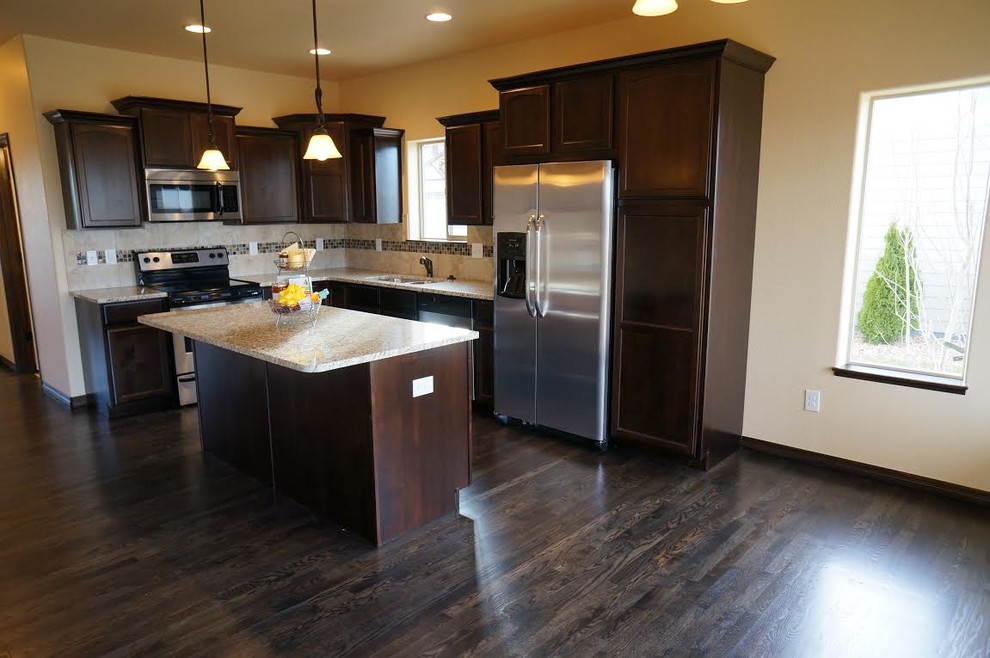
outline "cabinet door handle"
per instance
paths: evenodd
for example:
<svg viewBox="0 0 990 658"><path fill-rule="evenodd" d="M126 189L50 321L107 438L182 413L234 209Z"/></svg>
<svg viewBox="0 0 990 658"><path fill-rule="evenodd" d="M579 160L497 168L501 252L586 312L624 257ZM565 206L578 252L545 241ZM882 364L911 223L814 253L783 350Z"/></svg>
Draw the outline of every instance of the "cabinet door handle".
<svg viewBox="0 0 990 658"><path fill-rule="evenodd" d="M182 377L177 380L180 383L188 383L195 382L195 376L188 376L186 377Z"/></svg>

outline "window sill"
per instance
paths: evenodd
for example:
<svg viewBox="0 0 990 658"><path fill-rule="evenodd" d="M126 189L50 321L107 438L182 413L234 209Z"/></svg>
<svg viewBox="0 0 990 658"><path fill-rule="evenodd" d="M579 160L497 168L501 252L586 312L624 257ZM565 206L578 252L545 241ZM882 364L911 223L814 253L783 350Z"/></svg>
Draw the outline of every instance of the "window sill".
<svg viewBox="0 0 990 658"><path fill-rule="evenodd" d="M965 395L969 387L955 379L923 374L893 371L877 368L855 365L848 365L844 367L832 367L833 372L836 376L848 378L936 391L961 395Z"/></svg>

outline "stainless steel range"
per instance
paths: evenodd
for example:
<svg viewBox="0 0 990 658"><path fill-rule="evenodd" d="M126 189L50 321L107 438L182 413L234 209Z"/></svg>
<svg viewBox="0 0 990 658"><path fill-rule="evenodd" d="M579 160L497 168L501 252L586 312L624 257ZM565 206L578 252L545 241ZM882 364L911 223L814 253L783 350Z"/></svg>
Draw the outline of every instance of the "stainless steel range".
<svg viewBox="0 0 990 658"><path fill-rule="evenodd" d="M262 300L262 294L259 283L229 278L229 255L224 247L209 248L136 253L137 279L138 285L155 288L168 294L169 307L172 312ZM191 341L186 337L173 334L173 345L180 405L196 404L195 367Z"/></svg>

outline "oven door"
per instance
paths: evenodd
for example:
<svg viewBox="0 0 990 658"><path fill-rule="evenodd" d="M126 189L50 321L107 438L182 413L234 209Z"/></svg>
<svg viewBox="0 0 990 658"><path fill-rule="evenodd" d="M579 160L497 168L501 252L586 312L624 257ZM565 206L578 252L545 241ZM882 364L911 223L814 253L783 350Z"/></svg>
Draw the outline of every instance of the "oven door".
<svg viewBox="0 0 990 658"><path fill-rule="evenodd" d="M180 407L197 403L196 376L196 371L192 340L185 336L173 333L172 338L178 396ZM245 300L216 302L176 308L171 308L169 312L185 312L246 302L257 301L257 299L243 299Z"/></svg>

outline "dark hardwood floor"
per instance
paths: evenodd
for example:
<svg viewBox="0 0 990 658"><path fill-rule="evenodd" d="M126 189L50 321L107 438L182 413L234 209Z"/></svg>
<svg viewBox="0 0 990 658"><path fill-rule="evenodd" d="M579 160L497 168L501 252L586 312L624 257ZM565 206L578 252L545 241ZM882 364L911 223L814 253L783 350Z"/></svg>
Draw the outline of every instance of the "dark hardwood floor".
<svg viewBox="0 0 990 658"><path fill-rule="evenodd" d="M461 494L461 512L379 549L311 516L289 501L273 501L267 488L225 465L201 456L194 408L107 421L84 412L73 412L40 395L36 378L0 373L0 656L189 655L232 656L313 655L655 656L990 656L990 515L985 508L745 451L706 474L620 449L605 454L476 417L474 485Z"/></svg>

